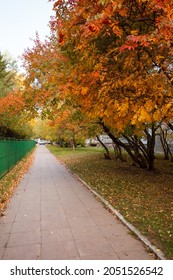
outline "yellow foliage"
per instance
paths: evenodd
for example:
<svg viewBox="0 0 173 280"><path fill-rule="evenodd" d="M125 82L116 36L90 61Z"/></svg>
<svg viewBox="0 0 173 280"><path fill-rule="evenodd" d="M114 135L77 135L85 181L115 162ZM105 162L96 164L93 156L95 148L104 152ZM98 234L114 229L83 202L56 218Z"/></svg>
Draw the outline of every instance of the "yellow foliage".
<svg viewBox="0 0 173 280"><path fill-rule="evenodd" d="M82 87L81 92L82 95L86 95L87 91L88 93L88 88L86 87Z"/></svg>

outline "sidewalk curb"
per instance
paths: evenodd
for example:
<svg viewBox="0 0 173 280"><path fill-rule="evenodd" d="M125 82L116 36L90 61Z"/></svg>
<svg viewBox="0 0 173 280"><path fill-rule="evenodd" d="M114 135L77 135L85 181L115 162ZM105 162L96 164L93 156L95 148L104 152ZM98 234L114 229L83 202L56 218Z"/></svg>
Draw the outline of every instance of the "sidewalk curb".
<svg viewBox="0 0 173 280"><path fill-rule="evenodd" d="M98 197L101 202L103 202L104 205L111 210L111 212L115 214L122 223L127 226L127 228L137 236L146 246L149 249L156 255L158 259L163 260L167 260L163 252L155 246L151 244L151 242L144 236L130 223L114 208L111 204L95 191L84 181L65 164L55 156L56 159L63 165L67 168L70 173L74 176L85 186L97 197Z"/></svg>

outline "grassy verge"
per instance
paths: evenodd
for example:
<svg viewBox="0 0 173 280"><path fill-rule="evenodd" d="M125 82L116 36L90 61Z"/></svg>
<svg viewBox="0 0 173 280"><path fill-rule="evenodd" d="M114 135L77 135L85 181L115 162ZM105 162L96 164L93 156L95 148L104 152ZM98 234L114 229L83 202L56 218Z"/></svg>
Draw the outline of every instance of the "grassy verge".
<svg viewBox="0 0 173 280"><path fill-rule="evenodd" d="M23 175L27 172L32 163L34 156L34 150L36 149L34 149L28 154L20 161L4 176L0 179L0 216L3 216L5 213L5 208L11 197L14 191L22 179Z"/></svg>
<svg viewBox="0 0 173 280"><path fill-rule="evenodd" d="M153 172L146 171L130 165L129 163L123 163L119 161L111 160L104 160L102 149L92 148L86 148L74 150L68 149L63 149L50 146L49 149L54 154L74 172L80 176L85 181L96 191L109 202L132 224L155 245L163 251L168 259L173 259L173 176L173 164L160 158L156 159L156 167L157 171Z"/></svg>

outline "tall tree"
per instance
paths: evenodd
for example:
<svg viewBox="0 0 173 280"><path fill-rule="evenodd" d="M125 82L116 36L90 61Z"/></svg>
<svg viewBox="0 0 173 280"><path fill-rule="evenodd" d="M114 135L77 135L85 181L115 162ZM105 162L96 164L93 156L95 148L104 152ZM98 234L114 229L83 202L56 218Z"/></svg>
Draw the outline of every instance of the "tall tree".
<svg viewBox="0 0 173 280"><path fill-rule="evenodd" d="M93 121L100 122L110 133L117 132L115 138L127 131L129 127L134 137L133 139L127 135L129 143L137 143L136 150L140 147L139 155L142 159L137 158L136 153L132 150L128 152L136 162L142 167L142 161L147 161L148 168L153 169L154 153L154 137L157 122L164 120L168 122L172 117L172 68L172 4L165 0L134 0L128 1L120 0L74 1L59 0L54 2L55 18L51 23L52 36L49 41L41 44L37 36L35 47L27 52L25 56L28 75L27 83L28 99L32 105L37 103L53 114L67 100L77 107ZM139 139L144 133L148 141L147 151Z"/></svg>

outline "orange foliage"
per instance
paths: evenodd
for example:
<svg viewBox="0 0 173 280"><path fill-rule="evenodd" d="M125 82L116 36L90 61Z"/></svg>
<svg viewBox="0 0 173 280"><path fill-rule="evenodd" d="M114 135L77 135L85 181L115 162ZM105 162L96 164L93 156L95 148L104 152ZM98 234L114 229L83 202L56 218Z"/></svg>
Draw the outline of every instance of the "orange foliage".
<svg viewBox="0 0 173 280"><path fill-rule="evenodd" d="M0 104L0 114L8 113L8 115L15 115L19 113L24 109L25 103L23 97L20 92L15 91L8 94L8 95L2 98L1 97Z"/></svg>
<svg viewBox="0 0 173 280"><path fill-rule="evenodd" d="M133 1L121 0L92 0L86 1L82 0L70 1L54 1L55 19L51 21L52 33L50 40L42 44L37 37L34 49L28 51L25 55L26 67L28 74L26 85L26 102L32 106L36 104L46 109L50 108L49 114L57 114L63 104L73 104L74 108L77 107L92 120L100 119L111 128L122 131L129 125L143 128L146 123L158 122L171 119L173 114L172 90L173 80L172 60L173 50L172 38L173 30L173 2L166 0L137 0Z"/></svg>

